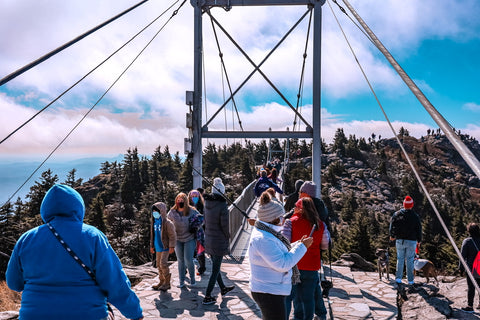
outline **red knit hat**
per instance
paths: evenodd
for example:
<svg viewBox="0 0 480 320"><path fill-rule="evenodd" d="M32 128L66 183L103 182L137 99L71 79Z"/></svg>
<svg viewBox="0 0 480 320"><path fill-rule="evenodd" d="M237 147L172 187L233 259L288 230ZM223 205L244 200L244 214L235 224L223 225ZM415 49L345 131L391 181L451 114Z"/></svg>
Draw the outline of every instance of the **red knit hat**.
<svg viewBox="0 0 480 320"><path fill-rule="evenodd" d="M405 209L409 209L413 208L414 204L413 200L410 196L406 196L403 202L403 205Z"/></svg>

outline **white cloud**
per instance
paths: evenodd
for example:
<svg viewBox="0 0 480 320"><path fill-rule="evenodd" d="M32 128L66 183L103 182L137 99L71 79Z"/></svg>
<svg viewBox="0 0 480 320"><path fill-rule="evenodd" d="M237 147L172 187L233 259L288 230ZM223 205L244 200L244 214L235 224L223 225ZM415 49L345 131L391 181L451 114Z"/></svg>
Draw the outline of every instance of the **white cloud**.
<svg viewBox="0 0 480 320"><path fill-rule="evenodd" d="M183 152L183 139L188 134L185 125L185 90L193 90L193 9L188 1L184 6L108 94L105 99L58 152L86 152L112 154L122 153L129 147L138 146L141 152L148 154L157 146L168 144L171 150ZM40 98L44 105L80 78L171 4L165 2L150 2L10 82L4 91L17 95L15 99L0 95L1 120L0 134L5 135L34 113L31 107ZM0 38L2 42L0 53L0 78L131 6L133 2L124 0L105 3L89 1L82 2L7 0L2 3L0 11ZM473 0L439 5L434 1L367 1L351 0L353 6L395 55L406 56L414 53L416 47L426 38L449 38L462 39L479 36L469 29L478 26L479 22L470 18L479 5ZM1 153L41 152L50 151L111 84L153 36L170 15L171 10L161 20L64 97L54 108L36 119L10 140L0 146ZM214 15L258 64L307 8L234 7L229 13L217 8L211 9ZM337 99L362 95L369 90L349 50L334 21L329 8L325 4L322 41L322 94ZM270 102L275 93L257 73L237 97L244 130L259 130L271 127L276 131L292 126L293 113L289 108ZM276 86L295 94L298 89L306 27L306 20L272 56L262 69ZM376 52L371 45L343 15L337 13L367 74L377 89L390 96L402 96L407 90L391 68ZM229 91L222 83L219 59L208 16L203 16L206 88L210 115ZM356 121L344 123L341 116L322 110L322 135L328 140L340 126L348 133L369 136L373 133L387 137L388 129L383 122ZM219 31L222 50L233 91L254 68ZM306 67L304 92L312 91L311 42ZM417 132L426 133L425 125L403 123L413 136ZM224 116L212 122L211 128L224 129ZM417 79L423 89L434 91L424 80ZM471 103L463 107L477 111L478 105ZM255 107L249 106L251 97L255 97ZM307 105L303 110L307 114L312 111Z"/></svg>
<svg viewBox="0 0 480 320"><path fill-rule="evenodd" d="M472 102L470 102L463 105L463 109L475 112L480 112L480 105Z"/></svg>

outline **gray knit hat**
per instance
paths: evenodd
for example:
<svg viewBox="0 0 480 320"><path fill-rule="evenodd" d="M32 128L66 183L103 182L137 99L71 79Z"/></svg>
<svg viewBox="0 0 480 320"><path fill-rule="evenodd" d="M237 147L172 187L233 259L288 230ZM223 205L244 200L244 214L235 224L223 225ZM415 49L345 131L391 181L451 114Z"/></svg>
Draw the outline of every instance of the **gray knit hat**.
<svg viewBox="0 0 480 320"><path fill-rule="evenodd" d="M299 191L301 193L305 193L309 195L311 198L316 197L316 184L312 181L305 181L301 187Z"/></svg>
<svg viewBox="0 0 480 320"><path fill-rule="evenodd" d="M270 200L270 201L264 204L260 204L258 208L257 214L257 218L262 221L265 222L269 223L285 214L285 211L282 205L279 201L274 201Z"/></svg>
<svg viewBox="0 0 480 320"><path fill-rule="evenodd" d="M212 193L217 194L223 195L225 192L225 187L222 182L221 178L217 177L218 178L215 178L213 182Z"/></svg>

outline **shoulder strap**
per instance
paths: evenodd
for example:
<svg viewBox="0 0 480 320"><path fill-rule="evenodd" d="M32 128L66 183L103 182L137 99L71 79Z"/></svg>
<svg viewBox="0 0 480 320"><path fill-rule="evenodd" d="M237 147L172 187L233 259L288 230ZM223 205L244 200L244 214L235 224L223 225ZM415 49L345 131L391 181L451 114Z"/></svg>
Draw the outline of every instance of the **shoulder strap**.
<svg viewBox="0 0 480 320"><path fill-rule="evenodd" d="M68 245L59 234L53 226L49 223L47 223L47 225L49 229L55 237L60 243L63 247L72 257L89 275L96 283L96 277L94 273L80 258Z"/></svg>
<svg viewBox="0 0 480 320"><path fill-rule="evenodd" d="M478 246L476 244L474 239L472 238L474 237L471 238L474 245L477 250L477 252L480 251L478 248Z"/></svg>

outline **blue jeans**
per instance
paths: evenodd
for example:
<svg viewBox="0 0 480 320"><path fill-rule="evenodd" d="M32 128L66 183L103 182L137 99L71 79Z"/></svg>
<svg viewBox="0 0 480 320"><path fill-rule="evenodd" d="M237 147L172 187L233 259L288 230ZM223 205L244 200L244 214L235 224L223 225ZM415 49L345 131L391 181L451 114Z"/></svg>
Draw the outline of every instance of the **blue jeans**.
<svg viewBox="0 0 480 320"><path fill-rule="evenodd" d="M294 320L311 320L315 314L321 318L325 318L327 313L324 303L321 290L318 271L300 270L300 277L301 283L298 284L292 287L292 293L288 299L287 297L287 314L289 314L291 306L290 307L289 299L293 300L294 312Z"/></svg>
<svg viewBox="0 0 480 320"><path fill-rule="evenodd" d="M396 272L396 281L401 282L403 275L404 265L406 264L407 279L409 283L413 283L414 279L414 261L416 244L416 240L411 240L397 239L396 242L397 259Z"/></svg>
<svg viewBox="0 0 480 320"><path fill-rule="evenodd" d="M212 272L210 276L206 291L206 296L210 296L215 284L216 281L221 289L225 288L225 285L221 276L220 269L223 257L224 256L216 256L212 255L211 257L212 263Z"/></svg>
<svg viewBox="0 0 480 320"><path fill-rule="evenodd" d="M178 265L179 279L179 283L182 284L185 282L185 272L187 267L190 277L190 283L193 284L195 283L195 272L193 260L195 248L196 248L196 240L192 238L192 240L185 242L176 241L175 251L177 257Z"/></svg>

